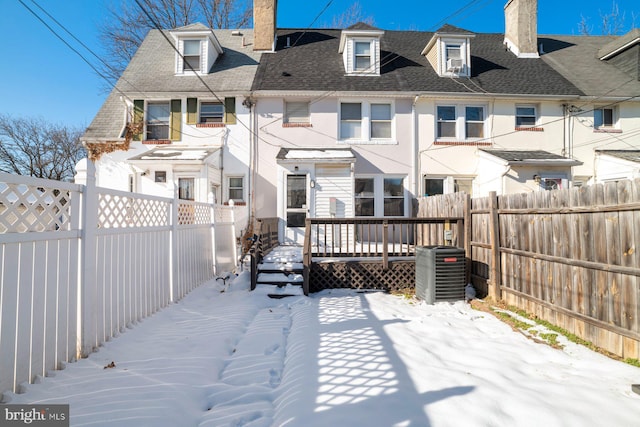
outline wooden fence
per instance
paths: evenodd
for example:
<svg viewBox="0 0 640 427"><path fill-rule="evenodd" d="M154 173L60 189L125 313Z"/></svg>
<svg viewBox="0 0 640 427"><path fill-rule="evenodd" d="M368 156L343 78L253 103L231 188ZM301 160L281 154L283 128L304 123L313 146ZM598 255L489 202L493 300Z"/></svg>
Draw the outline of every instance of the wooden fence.
<svg viewBox="0 0 640 427"><path fill-rule="evenodd" d="M465 201L469 197L463 194L428 197L420 200L418 216L459 215L470 218L470 236L471 281L481 293L523 309L611 352L625 358L638 358L640 354L640 256L636 243L640 241L640 180L621 181L569 189L477 198ZM442 239L441 230L433 228L434 239Z"/></svg>

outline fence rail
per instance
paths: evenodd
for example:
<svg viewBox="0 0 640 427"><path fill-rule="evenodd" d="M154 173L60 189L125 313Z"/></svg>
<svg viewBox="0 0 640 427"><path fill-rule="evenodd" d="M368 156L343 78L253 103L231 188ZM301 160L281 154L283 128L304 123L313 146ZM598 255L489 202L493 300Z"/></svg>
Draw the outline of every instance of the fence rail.
<svg viewBox="0 0 640 427"><path fill-rule="evenodd" d="M85 357L98 346L134 323L181 298L197 286L214 276L217 253L214 241L225 237L232 240L223 246L234 248L233 216L212 205L111 190L96 187L93 164L87 162L85 171L81 162L75 184L0 173L0 393L8 391L20 392L20 383L29 382L80 357ZM229 217L231 222L216 223L214 217Z"/></svg>
<svg viewBox="0 0 640 427"><path fill-rule="evenodd" d="M497 300L503 300L553 323L619 356L633 358L640 357L640 254L637 245L640 240L640 180L635 179L570 189L478 198L471 199L466 209L463 195L434 196L420 200L420 215L432 215L435 210L445 211L445 206L458 213L471 216L471 246L472 281L480 291Z"/></svg>

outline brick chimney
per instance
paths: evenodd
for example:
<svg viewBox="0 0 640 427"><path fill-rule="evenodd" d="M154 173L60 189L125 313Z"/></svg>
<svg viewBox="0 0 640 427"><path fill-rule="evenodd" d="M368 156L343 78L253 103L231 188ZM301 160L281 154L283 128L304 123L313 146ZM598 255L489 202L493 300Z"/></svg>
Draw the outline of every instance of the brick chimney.
<svg viewBox="0 0 640 427"><path fill-rule="evenodd" d="M537 0L509 0L504 8L505 14L505 38L504 42L508 49L514 53L518 58L538 58L537 39Z"/></svg>
<svg viewBox="0 0 640 427"><path fill-rule="evenodd" d="M253 3L254 39L254 43L253 47L254 51L269 51L273 50L275 37L276 25L277 0L254 0Z"/></svg>

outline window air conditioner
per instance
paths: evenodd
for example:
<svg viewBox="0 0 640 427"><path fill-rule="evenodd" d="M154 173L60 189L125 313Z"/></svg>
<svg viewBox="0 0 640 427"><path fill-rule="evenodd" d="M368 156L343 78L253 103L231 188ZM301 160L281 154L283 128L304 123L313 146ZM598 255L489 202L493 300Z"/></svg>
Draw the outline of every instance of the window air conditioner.
<svg viewBox="0 0 640 427"><path fill-rule="evenodd" d="M463 66L463 62L462 59L457 59L451 58L447 60L447 71L452 72L457 72L461 71Z"/></svg>

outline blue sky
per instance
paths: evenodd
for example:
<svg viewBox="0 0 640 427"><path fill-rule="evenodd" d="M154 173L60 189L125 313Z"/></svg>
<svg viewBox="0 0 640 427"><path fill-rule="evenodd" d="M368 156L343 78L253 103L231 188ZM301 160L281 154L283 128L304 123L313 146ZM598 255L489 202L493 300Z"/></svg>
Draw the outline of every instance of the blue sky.
<svg viewBox="0 0 640 427"><path fill-rule="evenodd" d="M0 113L18 117L41 117L50 122L80 127L88 126L106 97L103 81L81 58L58 39L17 0L0 0L0 26L9 37L0 46L3 67L0 67ZM467 5L472 5L446 22L476 32L504 32L504 0L449 0L445 2L424 0L359 0L364 16L372 16L377 27L390 30L405 29L430 31L445 19ZM598 33L602 14L611 12L613 2L606 0L539 0L538 29L539 34L578 34L578 21L584 16L594 28L594 34ZM38 4L97 54L101 54L98 28L102 22L108 0L36 0ZM352 4L355 0L278 0L278 27L307 28L318 18L314 26L326 26ZM635 16L635 26L640 26L640 2L636 0L617 0L620 12L625 14L625 30L630 29ZM62 29L53 28L84 55L95 67L99 61L72 40ZM28 6L39 12L30 0L21 0ZM394 6L393 10L388 9L389 4Z"/></svg>

